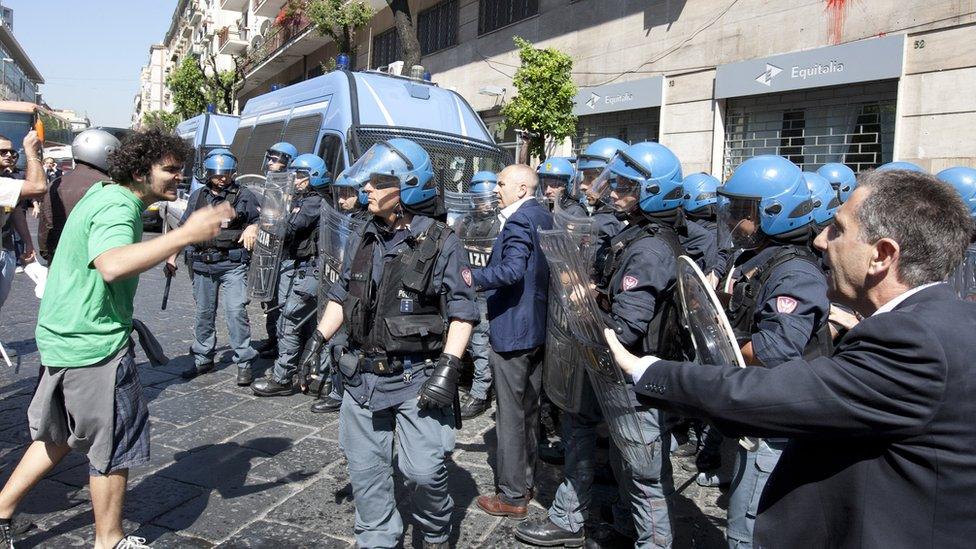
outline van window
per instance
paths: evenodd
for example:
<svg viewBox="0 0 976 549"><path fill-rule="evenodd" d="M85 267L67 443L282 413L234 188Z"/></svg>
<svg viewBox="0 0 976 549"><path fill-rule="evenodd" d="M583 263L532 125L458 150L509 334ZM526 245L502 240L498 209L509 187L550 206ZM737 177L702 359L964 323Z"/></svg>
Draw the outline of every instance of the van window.
<svg viewBox="0 0 976 549"><path fill-rule="evenodd" d="M345 160L342 151L342 141L340 137L334 134L324 134L319 150L318 155L325 160L328 168L333 180L335 180L341 172L345 169Z"/></svg>
<svg viewBox="0 0 976 549"><path fill-rule="evenodd" d="M239 157L239 174L261 174L265 173L264 157L267 150L270 146L282 140L281 135L284 124L283 120L256 125L249 141L246 152L243 158Z"/></svg>
<svg viewBox="0 0 976 549"><path fill-rule="evenodd" d="M237 159L240 165L245 154L248 141L253 130L253 126L249 126L245 127L241 127L236 131L230 149ZM245 173L239 164L238 173Z"/></svg>
<svg viewBox="0 0 976 549"><path fill-rule="evenodd" d="M285 129L284 134L281 140L288 142L295 146L300 154L310 153L314 151L315 144L321 124L321 114L310 115L292 118Z"/></svg>

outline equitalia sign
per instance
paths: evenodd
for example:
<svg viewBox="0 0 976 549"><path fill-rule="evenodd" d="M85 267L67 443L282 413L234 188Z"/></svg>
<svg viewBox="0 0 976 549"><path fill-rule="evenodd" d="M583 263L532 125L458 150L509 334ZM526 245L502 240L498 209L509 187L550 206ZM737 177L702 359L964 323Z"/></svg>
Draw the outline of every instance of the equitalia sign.
<svg viewBox="0 0 976 549"><path fill-rule="evenodd" d="M716 72L716 98L735 97L896 78L901 77L904 54L904 35L872 39L841 45L757 59L719 66Z"/></svg>
<svg viewBox="0 0 976 549"><path fill-rule="evenodd" d="M660 106L662 101L664 80L662 76L643 79L594 87L580 88L574 100L573 114L580 116L603 113L654 107Z"/></svg>

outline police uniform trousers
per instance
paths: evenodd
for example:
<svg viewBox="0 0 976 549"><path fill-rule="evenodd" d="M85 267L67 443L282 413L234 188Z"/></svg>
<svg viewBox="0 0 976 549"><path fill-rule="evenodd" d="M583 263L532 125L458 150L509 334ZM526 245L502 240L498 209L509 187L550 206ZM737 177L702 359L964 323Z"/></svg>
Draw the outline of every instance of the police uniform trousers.
<svg viewBox="0 0 976 549"><path fill-rule="evenodd" d="M346 390L340 410L339 429L340 444L346 456L355 504L355 537L359 547L388 548L397 546L403 531L403 522L397 508L394 486L393 466L395 442L397 466L412 497L414 523L423 531L425 540L432 543L442 543L449 539L451 532L451 517L454 503L448 489L447 455L454 450L455 438L453 409L449 407L420 410L414 397L407 398L404 402L381 410L371 410L367 404L361 404Z"/></svg>
<svg viewBox="0 0 976 549"><path fill-rule="evenodd" d="M218 304L222 297L230 343L234 353L233 362L241 368L249 367L258 354L251 346L251 335L247 307L249 300L247 296L247 264L228 261L210 265L206 272L194 270L192 283L196 310L195 340L191 346L195 364L198 366L215 361L216 337L215 323Z"/></svg>
<svg viewBox="0 0 976 549"><path fill-rule="evenodd" d="M474 365L474 373L470 393L470 397L486 400L492 383L492 376L489 358L489 322L487 318L487 304L483 294L479 294L477 300L481 316L480 323L473 328L470 340L469 349Z"/></svg>
<svg viewBox="0 0 976 549"><path fill-rule="evenodd" d="M758 450L754 452L746 450L740 446L738 450L729 499L727 536L730 549L751 549L755 521L762 492L785 447L787 439L765 439L760 442Z"/></svg>
<svg viewBox="0 0 976 549"><path fill-rule="evenodd" d="M288 384L292 382L297 369L297 363L304 344L315 327L314 313L317 301L318 281L314 260L296 260L288 259L281 262L281 273L278 286L278 301L280 314L277 329L278 357L273 368L272 379L279 384ZM306 319L311 313L312 317L299 327L299 323Z"/></svg>
<svg viewBox="0 0 976 549"><path fill-rule="evenodd" d="M635 547L671 547L672 533L667 494L673 491L671 466L668 454L671 437L662 437L659 427L660 411L652 409L640 409L637 415L643 439L653 445L652 461L636 467L624 460L615 444L611 444L609 457L619 490L619 499L613 506L614 528L627 537L636 537ZM548 514L551 521L566 531L579 532L583 529L591 500L591 488L593 480L597 426L602 422L602 416L592 386L586 376L578 413L563 413L563 433L565 447L564 480L558 487Z"/></svg>

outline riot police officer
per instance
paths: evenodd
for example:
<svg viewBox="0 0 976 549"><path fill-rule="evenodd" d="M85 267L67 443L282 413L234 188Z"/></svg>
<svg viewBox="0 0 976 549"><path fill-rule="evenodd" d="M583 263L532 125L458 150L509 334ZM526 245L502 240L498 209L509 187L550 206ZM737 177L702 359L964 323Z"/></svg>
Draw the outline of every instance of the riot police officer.
<svg viewBox="0 0 976 549"><path fill-rule="evenodd" d="M423 532L425 548L448 548L453 502L448 491L446 458L453 448L455 417L451 407L457 402L457 382L461 357L478 316L470 274L459 239L445 224L433 218L443 214L429 154L413 141L399 138L375 144L349 170L349 177L369 176L365 189L373 219L366 225L346 259L340 279L332 286L326 311L310 343L318 351L329 340L345 386L340 416L340 443L346 455L356 508L356 542L363 547L394 547L399 542L404 526L397 509L392 468L395 439L398 465L412 494L414 518ZM349 330L346 342L335 337L344 322Z"/></svg>
<svg viewBox="0 0 976 549"><path fill-rule="evenodd" d="M952 167L939 172L936 177L940 180L953 186L963 199L970 211L976 223L976 169L965 167ZM976 229L974 229L971 243L967 250L962 264L952 276L951 279L959 296L963 299L976 302Z"/></svg>
<svg viewBox="0 0 976 549"><path fill-rule="evenodd" d="M357 227L373 217L367 208L368 197L363 188L365 182L364 178L353 179L347 176L347 170L338 176L335 182L329 186L328 196L336 211L349 216L352 220L348 225L349 229L337 237L344 245L353 237ZM309 408L312 413L329 413L338 412L341 406L343 390L342 377L333 363L330 353L320 353L318 365L323 384L317 393L326 395L314 401ZM327 252L322 250L322 236L320 236L320 257L322 261L319 295L319 309L324 310L324 297L329 289L329 285L339 273L329 271L335 268L328 264L329 258L321 255ZM299 366L299 375L303 376L317 365L309 347L303 354ZM329 231L330 220L323 218L320 222L320 228ZM328 235L321 231L319 235ZM323 213L327 209L323 205Z"/></svg>
<svg viewBox="0 0 976 549"><path fill-rule="evenodd" d="M675 284L676 259L682 252L677 232L671 224L660 221L679 208L682 198L680 165L668 150L640 142L619 151L591 186L590 193L601 195L627 225L598 251L595 285L606 322L614 328L624 345L632 349L651 349L668 355L661 335L674 326L672 295ZM614 507L614 527L596 537L607 546L669 547L671 543L671 524L664 486L670 483L669 438L662 435L660 411L638 405L636 413L640 436L626 442L634 446L649 444L644 461L625 460L617 436L611 448L611 462L620 492L620 499ZM590 497L596 428L601 418L593 403L594 396L586 396L579 413L567 413L564 420L567 436L564 475L546 519L518 525L515 536L522 541L543 546L580 546L584 540L583 529ZM633 388L629 386L631 405L638 404ZM607 417L610 424L617 418Z"/></svg>
<svg viewBox="0 0 976 549"><path fill-rule="evenodd" d="M489 323L487 317L487 305L485 293L479 292L477 296L477 303L480 313L480 322L473 328L468 350L474 365L474 372L471 389L461 408L461 419L469 419L479 416L487 410L490 404L489 394L492 384L492 374L489 362ZM483 208L488 215L470 216L459 221L466 226L455 228L465 233L490 238L498 233L500 222L497 216L497 198L495 194L498 179L494 172L486 171L478 171L472 178L469 191L474 208ZM484 257L479 257L478 266L486 266L490 248L476 251L469 251L469 261L474 264L472 254L479 253Z"/></svg>
<svg viewBox="0 0 976 549"><path fill-rule="evenodd" d="M838 163L829 163L816 170L818 174L826 179L838 193L838 197L841 203L845 203L853 191L857 184L856 176L852 169L844 164Z"/></svg>
<svg viewBox="0 0 976 549"><path fill-rule="evenodd" d="M314 154L303 154L293 159L288 169L295 173L295 197L286 227L278 287L277 301L280 311L277 329L278 356L270 376L254 382L252 389L256 396L284 396L295 393L294 378L302 346L313 326L312 317L315 311L318 282L318 273L316 264L318 227L322 197L314 188L326 186L330 177L324 160Z"/></svg>
<svg viewBox="0 0 976 549"><path fill-rule="evenodd" d="M292 160L298 156L298 149L289 142L277 142L265 151L264 164L266 173L277 173L286 170ZM274 305L277 298L261 306L266 307L272 307L266 314L266 331L268 338L257 349L262 358L274 358L278 356L277 339L277 328L280 316L280 308Z"/></svg>
<svg viewBox="0 0 976 549"><path fill-rule="evenodd" d="M540 200L547 204L552 211L557 206L573 215L583 216L587 212L577 198L576 190L573 186L576 182L576 170L568 159L560 157L550 157L538 166L537 171L539 182L537 190Z"/></svg>
<svg viewBox="0 0 976 549"><path fill-rule="evenodd" d="M875 168L879 171L900 170L912 171L922 173L926 173L925 170L916 164L905 161L892 161Z"/></svg>
<svg viewBox="0 0 976 549"><path fill-rule="evenodd" d="M593 182L603 171L614 155L620 150L629 146L624 142L615 138L606 137L597 140L590 144L577 158L577 187L594 221L595 234L602 240L611 238L619 232L623 225L616 215L615 211L611 205L601 200L599 195L590 192Z"/></svg>
<svg viewBox="0 0 976 549"><path fill-rule="evenodd" d="M801 170L789 160L779 156L763 155L746 160L719 189L719 227L723 241L729 242L733 248L745 250L736 260L736 267L741 276L734 286L728 313L747 364L770 367L798 358L829 354L831 346L827 322L829 309L826 277L811 246L814 229L814 200ZM759 497L787 441L783 439L762 440L756 452L739 448L729 499L727 537L731 548L750 548Z"/></svg>
<svg viewBox="0 0 976 549"><path fill-rule="evenodd" d="M213 370L216 344L215 320L218 302L222 300L231 345L234 351L233 362L238 366L237 385L248 386L253 378L251 366L258 352L250 346L250 326L246 308L248 304L246 277L249 259L245 229L259 219L257 196L236 184L237 159L227 149L214 149L203 160L205 186L194 191L188 199L181 224L198 208L229 202L237 213L213 240L188 247L185 251L185 259L192 278L194 299L196 304L195 340L190 347L195 366L182 373L183 377L189 379ZM171 277L177 269L175 254L163 267ZM224 294L218 299L220 291Z"/></svg>
<svg viewBox="0 0 976 549"><path fill-rule="evenodd" d="M811 198L813 202L813 231L819 233L833 222L836 212L841 204L838 192L828 180L818 173L810 172L803 172L803 176L811 193Z"/></svg>

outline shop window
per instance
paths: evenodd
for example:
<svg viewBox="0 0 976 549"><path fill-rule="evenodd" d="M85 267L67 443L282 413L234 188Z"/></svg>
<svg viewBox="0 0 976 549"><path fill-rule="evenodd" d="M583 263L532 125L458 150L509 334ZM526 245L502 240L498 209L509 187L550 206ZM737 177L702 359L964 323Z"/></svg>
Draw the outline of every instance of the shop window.
<svg viewBox="0 0 976 549"><path fill-rule="evenodd" d="M457 44L458 12L458 0L446 0L429 9L420 12L417 17L417 31L422 55L426 55L449 47Z"/></svg>
<svg viewBox="0 0 976 549"><path fill-rule="evenodd" d="M529 17L538 13L538 0L480 0L479 13L479 35L490 32Z"/></svg>

